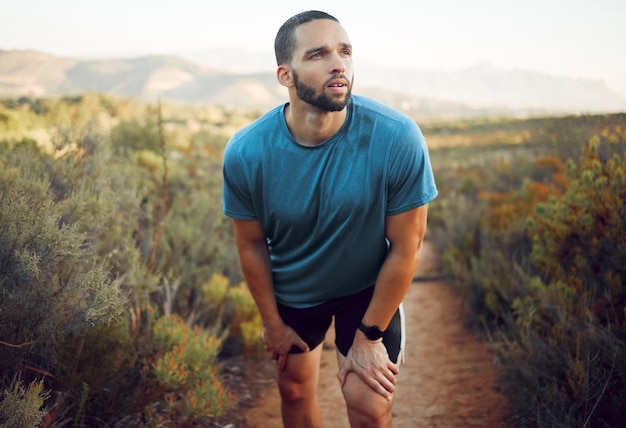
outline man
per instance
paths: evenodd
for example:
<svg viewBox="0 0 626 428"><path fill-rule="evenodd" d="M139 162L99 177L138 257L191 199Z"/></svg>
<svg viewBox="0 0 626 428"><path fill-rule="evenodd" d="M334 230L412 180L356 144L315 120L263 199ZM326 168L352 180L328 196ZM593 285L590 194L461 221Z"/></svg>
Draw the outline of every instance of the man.
<svg viewBox="0 0 626 428"><path fill-rule="evenodd" d="M316 392L321 351L326 331L334 320L339 364L338 376L352 427L387 427L391 425L391 408L399 370L402 336L401 303L415 273L426 226L428 204L437 194L425 141L417 125L409 117L369 99L351 95L353 78L352 47L346 33L336 18L321 11L306 11L288 19L278 31L275 42L278 82L288 89L289 102L269 112L233 136L224 153L224 212L233 219L237 248L242 270L263 321L265 347L277 361L283 423L287 427L317 427L322 426Z"/></svg>

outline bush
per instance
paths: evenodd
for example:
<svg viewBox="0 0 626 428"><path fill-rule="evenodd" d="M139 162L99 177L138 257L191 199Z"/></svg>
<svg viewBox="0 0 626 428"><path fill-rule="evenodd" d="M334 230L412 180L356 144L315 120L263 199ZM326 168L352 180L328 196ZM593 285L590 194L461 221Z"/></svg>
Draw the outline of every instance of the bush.
<svg viewBox="0 0 626 428"><path fill-rule="evenodd" d="M532 294L512 301L518 329L514 335L523 346L516 353L503 352L504 358L509 360L506 371L522 382L542 378L551 380L534 389L522 389L531 395L531 403L541 403L546 412L539 412L544 424L563 424L576 426L605 424L612 427L623 420L623 410L626 406L626 361L622 357L626 352L626 244L624 237L626 222L626 155L615 154L607 162L600 160L597 139L587 146L585 155L577 163L571 162L572 183L562 198L554 198L538 206L535 215L529 219L529 231L533 244L531 258L538 274L532 281Z"/></svg>
<svg viewBox="0 0 626 428"><path fill-rule="evenodd" d="M133 269L117 269L106 261L114 261L116 257L100 258L98 252L114 250L115 244L107 249L102 238L106 226L116 231L120 218L115 211L117 204L107 197L107 186L97 190L103 180L99 180L90 154L97 158L96 140L86 138L75 142L73 157L68 152L60 159L26 146L17 148L5 154L3 161L6 167L0 170L0 223L6 226L0 229L0 321L3 343L0 347L0 358L6 362L1 382L19 372L24 379L45 378L45 386L56 393L50 396L57 402L52 419L63 420L73 412L86 411L73 406L78 403L85 383L97 390L110 380L106 373L113 374L124 359L118 354L119 342L111 332L119 325L123 331L122 338L129 335L124 326L128 290L124 275ZM87 177L82 167L92 172L92 177ZM118 361L105 362L114 354ZM122 201L119 192L114 200Z"/></svg>
<svg viewBox="0 0 626 428"><path fill-rule="evenodd" d="M170 422L183 424L191 420L215 417L222 414L232 406L233 397L219 381L215 362L221 346L222 339L213 335L197 326L191 327L175 315L171 317L161 317L152 326L152 337L157 350L143 389L147 396L157 400L163 410L157 415L148 415L158 420L165 417Z"/></svg>
<svg viewBox="0 0 626 428"><path fill-rule="evenodd" d="M626 226L626 137L623 114L596 118L583 118L560 137L553 131L551 145L568 147L562 153L576 153L574 141L580 140L588 127L598 133L580 151L577 159L559 158L553 155L538 158L533 169L518 187L508 188L485 181L452 196L467 202L460 210L453 203L440 214L441 235L449 240L444 255L444 265L471 306L474 317L481 325L496 349L503 376L502 386L515 410L514 419L521 426L561 427L566 426L618 426L622 423L626 406L626 320L626 242L623 237ZM463 213L463 218L456 217L453 209ZM558 140L567 135L572 141Z"/></svg>
<svg viewBox="0 0 626 428"><path fill-rule="evenodd" d="M12 383L4 392L0 400L0 428L35 428L41 426L47 412L42 409L45 401L49 397L49 393L43 391L44 385L42 381L33 381L28 387L24 387L23 382L16 379Z"/></svg>
<svg viewBox="0 0 626 428"><path fill-rule="evenodd" d="M14 105L21 110L26 105L38 106L36 111L28 109L28 119L40 126L48 119L64 124L77 123L86 127L71 126L52 132L45 146L29 137L10 136L0 144L0 260L0 358L2 362L1 385L42 385L41 401L27 389L19 401L16 387L6 388L2 406L28 406L45 413L47 426L139 426L142 419L175 424L209 419L229 408L231 397L218 380L217 355L227 334L241 327L231 322L236 311L227 294L231 284L241 280L229 222L221 215L221 172L218 146L225 138L215 136L207 147L200 145L172 150L161 122L148 121L148 128L126 117L114 145L99 125L125 115L123 106L91 95L58 101L47 100L39 104L27 99ZM173 333L171 348L166 346L152 333L154 324ZM167 399L146 400L161 391ZM104 117L99 105L107 101ZM169 371L169 363L182 371ZM173 325L164 325L171 319L179 320Z"/></svg>

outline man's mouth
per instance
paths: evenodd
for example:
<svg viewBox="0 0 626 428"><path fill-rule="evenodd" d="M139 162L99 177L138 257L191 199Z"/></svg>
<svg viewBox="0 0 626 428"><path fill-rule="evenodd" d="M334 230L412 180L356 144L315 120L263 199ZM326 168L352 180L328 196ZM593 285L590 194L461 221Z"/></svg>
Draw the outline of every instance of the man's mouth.
<svg viewBox="0 0 626 428"><path fill-rule="evenodd" d="M348 86L348 84L344 81L339 80L335 80L330 82L327 87L332 88L343 88Z"/></svg>

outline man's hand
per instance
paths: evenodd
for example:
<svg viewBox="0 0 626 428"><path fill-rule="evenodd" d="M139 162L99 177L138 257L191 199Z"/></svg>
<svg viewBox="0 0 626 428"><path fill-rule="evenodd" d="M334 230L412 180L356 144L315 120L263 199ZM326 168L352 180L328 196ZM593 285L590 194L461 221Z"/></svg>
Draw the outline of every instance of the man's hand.
<svg viewBox="0 0 626 428"><path fill-rule="evenodd" d="M338 375L339 380L342 388L344 386L348 373L353 372L357 374L368 386L388 400L392 400L392 394L395 390L395 386L397 382L396 376L399 372L399 367L390 360L386 349L381 340L375 341L371 341L359 332L357 332L353 344L341 366Z"/></svg>
<svg viewBox="0 0 626 428"><path fill-rule="evenodd" d="M266 350L270 352L273 359L277 360L278 367L282 372L286 368L289 352L293 346L299 347L302 351L307 352L309 351L309 347L299 335L290 327L283 324L282 326L269 328L264 328L262 338Z"/></svg>

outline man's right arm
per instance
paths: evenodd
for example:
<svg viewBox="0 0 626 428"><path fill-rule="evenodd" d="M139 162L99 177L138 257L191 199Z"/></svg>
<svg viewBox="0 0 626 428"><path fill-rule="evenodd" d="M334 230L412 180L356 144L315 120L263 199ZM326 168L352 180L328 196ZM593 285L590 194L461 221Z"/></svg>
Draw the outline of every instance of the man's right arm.
<svg viewBox="0 0 626 428"><path fill-rule="evenodd" d="M234 220L233 221L237 249L243 274L260 313L264 326L279 326L282 322L278 314L273 288L270 259L265 236L258 222L249 220Z"/></svg>
<svg viewBox="0 0 626 428"><path fill-rule="evenodd" d="M278 359L279 366L284 369L289 351L294 344L307 352L309 347L292 329L284 324L279 314L273 288L271 265L266 237L262 230L258 221L233 219L236 245L243 274L249 289L260 313L264 328L263 339L266 349L271 352L273 357Z"/></svg>

